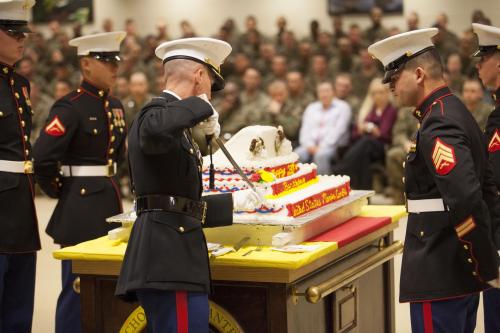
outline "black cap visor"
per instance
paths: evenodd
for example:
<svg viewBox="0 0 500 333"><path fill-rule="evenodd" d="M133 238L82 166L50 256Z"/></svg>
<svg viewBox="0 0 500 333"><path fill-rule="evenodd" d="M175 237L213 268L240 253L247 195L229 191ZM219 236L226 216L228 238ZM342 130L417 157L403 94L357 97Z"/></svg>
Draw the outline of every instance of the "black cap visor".
<svg viewBox="0 0 500 333"><path fill-rule="evenodd" d="M88 56L100 61L108 63L118 63L122 60L119 52L89 52Z"/></svg>
<svg viewBox="0 0 500 333"><path fill-rule="evenodd" d="M482 57L488 55L497 51L500 51L500 45L492 45L482 46L480 45L476 51L470 56L473 57Z"/></svg>
<svg viewBox="0 0 500 333"><path fill-rule="evenodd" d="M404 54L398 58L386 65L384 68L385 73L382 82L385 84L390 82L392 77L403 69L405 64L410 60L430 50L434 49L434 45L423 49L417 52L413 53L408 53Z"/></svg>
<svg viewBox="0 0 500 333"><path fill-rule="evenodd" d="M31 29L27 26L28 21L12 20L0 20L0 29L7 32L9 34L11 34L32 33Z"/></svg>

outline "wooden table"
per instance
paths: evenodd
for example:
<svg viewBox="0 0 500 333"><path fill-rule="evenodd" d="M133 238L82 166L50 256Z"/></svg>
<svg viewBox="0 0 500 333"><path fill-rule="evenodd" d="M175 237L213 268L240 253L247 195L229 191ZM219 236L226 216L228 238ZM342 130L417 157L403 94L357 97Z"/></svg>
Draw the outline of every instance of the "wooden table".
<svg viewBox="0 0 500 333"><path fill-rule="evenodd" d="M211 296L210 322L212 332L230 333L243 332L275 333L292 332L395 332L394 315L394 283L392 257L403 250L401 242L393 241L392 232L398 225L398 221L405 216L404 208L397 206L366 206L361 215L311 240L322 247L317 254L304 255L286 254L287 260L277 265L265 258L280 255L268 249L257 255L250 255L244 260L236 254L211 259L211 266L214 292ZM56 251L55 258L73 260L73 271L80 275L83 332L145 332L146 320L144 313L138 305L123 302L113 295L124 251L123 245L104 251L96 250L90 241L77 246ZM101 239L100 248L105 240Z"/></svg>

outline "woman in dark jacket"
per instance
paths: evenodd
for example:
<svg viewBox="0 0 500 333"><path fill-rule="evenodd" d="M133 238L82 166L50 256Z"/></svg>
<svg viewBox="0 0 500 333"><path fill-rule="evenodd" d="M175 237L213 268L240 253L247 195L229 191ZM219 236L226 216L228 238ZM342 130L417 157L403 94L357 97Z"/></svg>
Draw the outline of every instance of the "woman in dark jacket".
<svg viewBox="0 0 500 333"><path fill-rule="evenodd" d="M359 118L357 124L353 127L352 143L345 154L339 162L333 166L332 170L334 174L343 174L351 176L351 187L357 189L372 189L372 171L370 167L373 163L385 160L385 150L392 142L392 129L397 117L397 109L391 104L390 97L390 92L388 86L383 84L380 78L375 78L370 85L368 93L359 113Z"/></svg>

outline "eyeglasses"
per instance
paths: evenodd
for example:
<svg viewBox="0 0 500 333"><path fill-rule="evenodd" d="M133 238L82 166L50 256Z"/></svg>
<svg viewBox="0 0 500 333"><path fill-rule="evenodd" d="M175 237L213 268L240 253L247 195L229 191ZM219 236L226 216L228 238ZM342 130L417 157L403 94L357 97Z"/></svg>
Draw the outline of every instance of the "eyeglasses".
<svg viewBox="0 0 500 333"><path fill-rule="evenodd" d="M27 37L26 36L24 32L21 32L5 26L0 26L0 30L1 30L8 36L17 40L23 39Z"/></svg>

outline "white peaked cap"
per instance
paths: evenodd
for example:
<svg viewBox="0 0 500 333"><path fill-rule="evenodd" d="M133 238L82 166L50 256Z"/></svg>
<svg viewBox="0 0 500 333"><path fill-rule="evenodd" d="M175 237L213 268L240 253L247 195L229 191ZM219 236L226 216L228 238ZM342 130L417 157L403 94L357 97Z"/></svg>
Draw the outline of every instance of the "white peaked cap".
<svg viewBox="0 0 500 333"><path fill-rule="evenodd" d="M390 78L401 66L403 64L412 58L426 51L434 46L431 38L437 34L439 30L436 28L429 28L425 29L421 29L398 34L379 41L369 46L367 51L374 57L381 61L386 72L384 78L384 83L389 82Z"/></svg>
<svg viewBox="0 0 500 333"><path fill-rule="evenodd" d="M30 9L34 6L35 2L34 0L0 0L0 21L23 21L28 22L29 13Z"/></svg>
<svg viewBox="0 0 500 333"><path fill-rule="evenodd" d="M112 32L93 34L75 38L69 41L69 45L77 48L77 54L81 56L89 55L90 52L119 52L121 43L126 36L126 32L122 31L115 31L117 32Z"/></svg>
<svg viewBox="0 0 500 333"><path fill-rule="evenodd" d="M224 85L224 81L220 71L220 67L231 52L232 48L227 42L213 38L197 37L192 38L187 38L164 42L157 47L155 51L156 56L164 62L176 59L189 59L207 65L210 70L216 75L216 81L213 90L218 90L222 89Z"/></svg>
<svg viewBox="0 0 500 333"><path fill-rule="evenodd" d="M500 28L495 27L487 25L476 23L472 23L473 31L477 34L479 45L478 50L471 56L482 56L488 53L493 51L500 50Z"/></svg>

